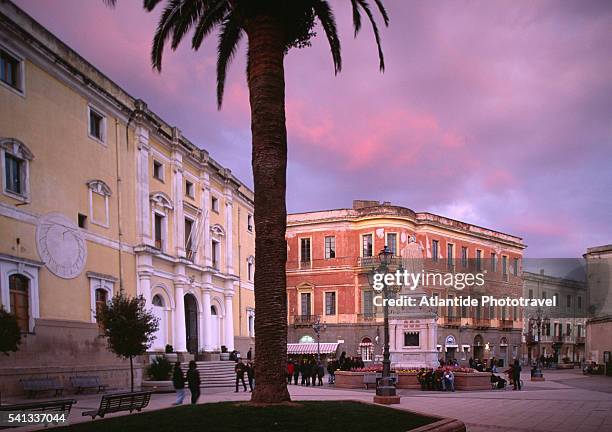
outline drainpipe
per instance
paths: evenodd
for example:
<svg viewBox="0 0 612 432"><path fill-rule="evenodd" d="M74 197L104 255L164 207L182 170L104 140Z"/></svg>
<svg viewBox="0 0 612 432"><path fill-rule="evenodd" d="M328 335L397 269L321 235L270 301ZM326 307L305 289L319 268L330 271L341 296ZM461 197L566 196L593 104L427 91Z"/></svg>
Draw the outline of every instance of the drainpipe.
<svg viewBox="0 0 612 432"><path fill-rule="evenodd" d="M122 255L122 248L123 244L122 239L122 228L121 223L122 217L121 194L121 181L122 183L121 174L119 136L118 128L119 126L119 121L115 116L115 136L116 158L116 167L117 189L117 213L118 235L118 253L119 275L119 290L120 294L124 294ZM127 127L126 128L126 145L128 141Z"/></svg>

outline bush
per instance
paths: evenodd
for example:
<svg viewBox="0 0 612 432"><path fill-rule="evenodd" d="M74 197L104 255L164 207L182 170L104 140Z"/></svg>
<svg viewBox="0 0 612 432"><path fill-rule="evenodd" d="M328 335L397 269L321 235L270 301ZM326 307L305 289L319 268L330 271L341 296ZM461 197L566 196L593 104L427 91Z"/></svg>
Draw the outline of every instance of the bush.
<svg viewBox="0 0 612 432"><path fill-rule="evenodd" d="M164 381L169 379L172 368L172 364L165 358L161 356L157 356L151 363L147 368L147 372L148 376L154 380L159 381Z"/></svg>
<svg viewBox="0 0 612 432"><path fill-rule="evenodd" d="M174 352L174 349L172 345L168 344L165 347L165 353L169 354Z"/></svg>

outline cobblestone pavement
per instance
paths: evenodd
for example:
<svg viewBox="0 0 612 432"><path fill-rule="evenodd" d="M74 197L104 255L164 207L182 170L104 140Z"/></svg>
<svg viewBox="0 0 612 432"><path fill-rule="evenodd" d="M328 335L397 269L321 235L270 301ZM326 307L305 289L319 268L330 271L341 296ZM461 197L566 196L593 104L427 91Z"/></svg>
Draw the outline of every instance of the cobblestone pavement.
<svg viewBox="0 0 612 432"><path fill-rule="evenodd" d="M530 382L528 374L523 376L525 387L524 391L503 390L468 392L423 392L416 390L398 390L402 398L400 404L393 407L431 415L456 418L466 423L469 432L493 431L508 432L512 431L523 432L529 431L546 432L594 431L603 432L612 431L612 378L599 376L583 376L577 371L545 371L546 382ZM316 387L291 386L289 388L293 400L353 400L372 402L373 391L336 389L332 386ZM250 399L250 392L233 393L233 389L204 390L198 403L207 403L225 401L245 401ZM82 417L81 412L97 408L100 395L77 396L78 403L74 406L70 416L71 423L90 421L89 417ZM174 394L154 394L146 411L170 407L174 399ZM19 431L33 430L41 428L18 428ZM185 403L190 399L187 393Z"/></svg>

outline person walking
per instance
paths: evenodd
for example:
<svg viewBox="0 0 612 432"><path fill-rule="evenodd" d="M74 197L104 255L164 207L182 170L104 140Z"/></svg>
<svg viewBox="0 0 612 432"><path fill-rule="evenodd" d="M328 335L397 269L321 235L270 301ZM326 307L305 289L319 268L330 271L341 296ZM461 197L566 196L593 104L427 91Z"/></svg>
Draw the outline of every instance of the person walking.
<svg viewBox="0 0 612 432"><path fill-rule="evenodd" d="M248 382L249 384L250 392L252 392L254 387L254 386L255 364L252 362L248 362L246 365L246 370Z"/></svg>
<svg viewBox="0 0 612 432"><path fill-rule="evenodd" d="M180 362L177 361L174 366L173 377L172 376L173 385L175 389L176 393L176 401L172 405L182 405L185 395L185 378L181 366Z"/></svg>
<svg viewBox="0 0 612 432"><path fill-rule="evenodd" d="M298 385L298 380L301 368L300 364L297 360L294 365L293 377L294 381L294 385Z"/></svg>
<svg viewBox="0 0 612 432"><path fill-rule="evenodd" d="M239 382L241 380L244 390L245 393L247 390L246 384L244 378L245 369L245 365L243 364L241 359L238 359L235 366L235 372L236 376L235 385L235 392L238 392Z"/></svg>
<svg viewBox="0 0 612 432"><path fill-rule="evenodd" d="M247 360L250 361L252 360L252 349L250 346L249 349L247 353Z"/></svg>
<svg viewBox="0 0 612 432"><path fill-rule="evenodd" d="M200 389L201 381L199 371L198 373L196 362L192 360L189 363L187 374L187 381L189 389L191 393L191 404L196 404L198 399L200 395Z"/></svg>
<svg viewBox="0 0 612 432"><path fill-rule="evenodd" d="M521 378L520 374L522 368L521 367L518 359L515 359L512 368L512 377L514 386L513 387L514 390L517 390L517 386L519 391L521 390Z"/></svg>
<svg viewBox="0 0 612 432"><path fill-rule="evenodd" d="M323 386L324 367L321 361L319 361L317 367L318 386Z"/></svg>

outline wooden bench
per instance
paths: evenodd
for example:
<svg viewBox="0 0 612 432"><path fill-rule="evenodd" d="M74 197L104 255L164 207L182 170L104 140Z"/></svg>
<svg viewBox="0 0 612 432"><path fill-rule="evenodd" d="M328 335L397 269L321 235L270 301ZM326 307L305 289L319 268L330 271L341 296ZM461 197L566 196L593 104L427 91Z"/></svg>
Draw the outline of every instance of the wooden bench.
<svg viewBox="0 0 612 432"><path fill-rule="evenodd" d="M71 382L73 387L76 388L76 394L82 393L84 389L91 388L97 389L97 393L104 391L107 386L101 383L99 376L79 376L75 377L71 377Z"/></svg>
<svg viewBox="0 0 612 432"><path fill-rule="evenodd" d="M22 379L21 381L24 391L26 391L29 397L34 397L38 392L47 391L55 391L55 396L61 396L63 391L63 387L58 378L30 378L28 379Z"/></svg>
<svg viewBox="0 0 612 432"><path fill-rule="evenodd" d="M149 404L151 392L147 391L140 392L128 392L103 395L98 409L84 412L81 414L84 416L91 416L93 420L97 416L103 418L105 414L123 411L127 411L131 412L135 411L139 412Z"/></svg>
<svg viewBox="0 0 612 432"><path fill-rule="evenodd" d="M65 419L67 420L71 410L72 405L77 403L77 401L73 399L62 399L64 400L44 401L33 403L29 403L6 405L0 405L0 411L37 413L65 414ZM56 421L51 423L58 424Z"/></svg>

